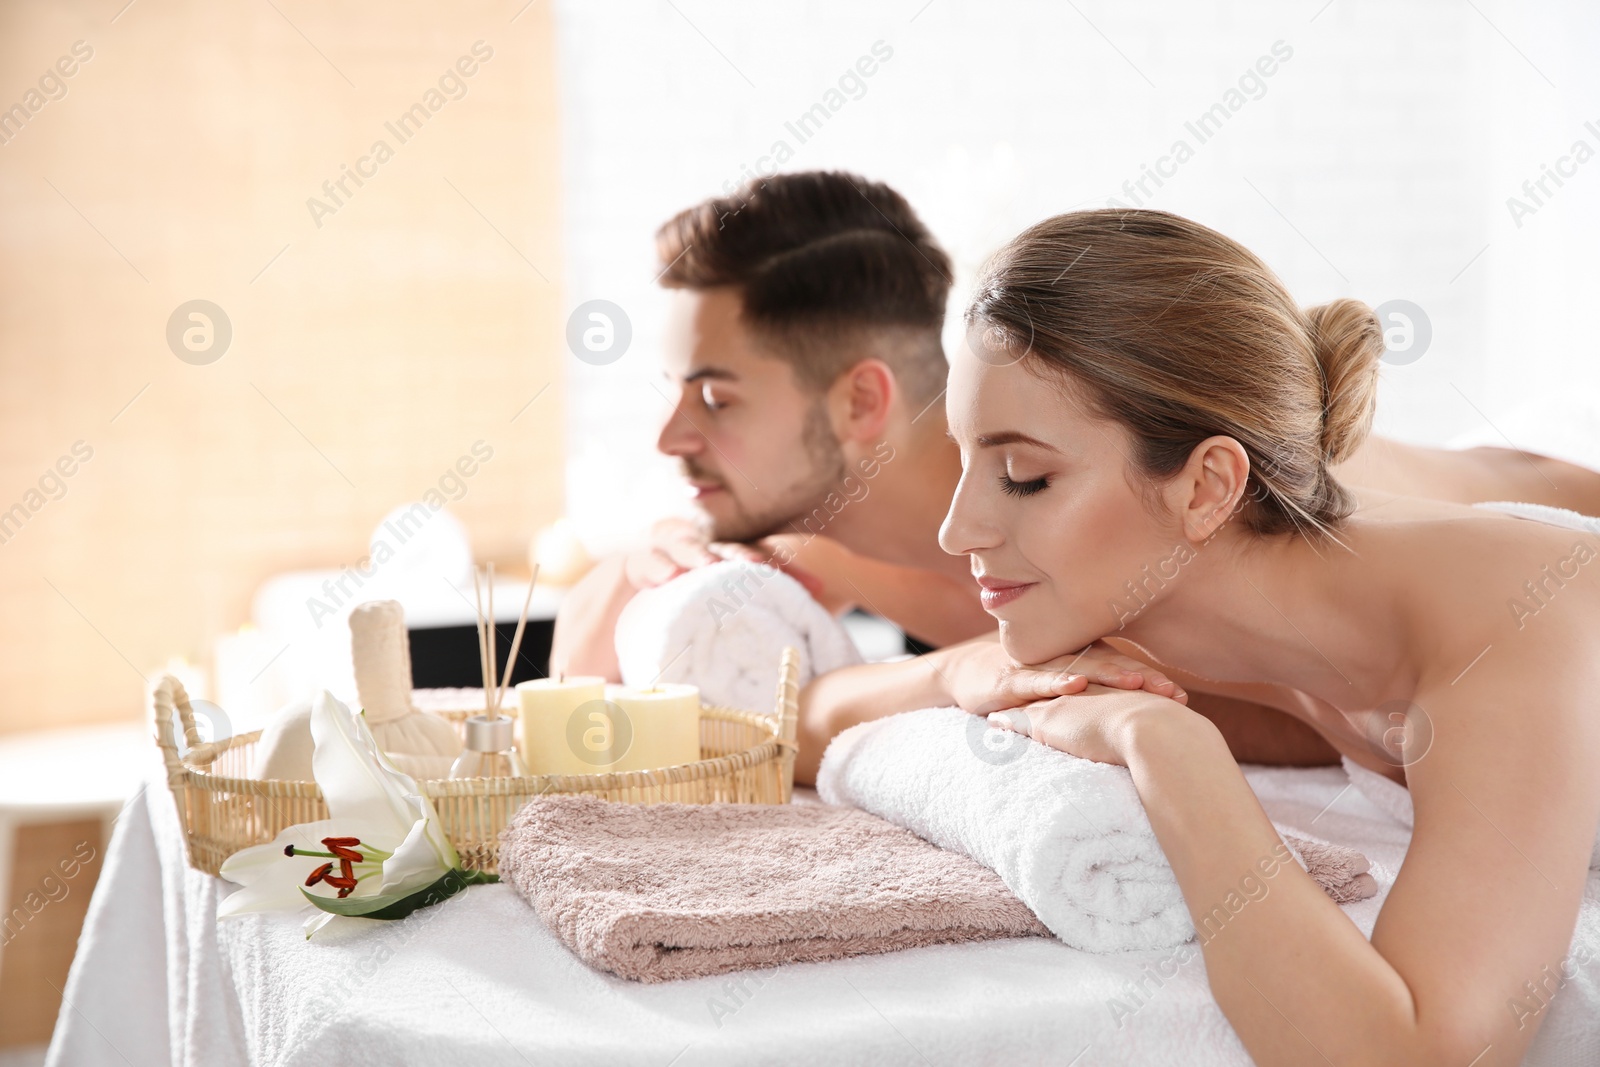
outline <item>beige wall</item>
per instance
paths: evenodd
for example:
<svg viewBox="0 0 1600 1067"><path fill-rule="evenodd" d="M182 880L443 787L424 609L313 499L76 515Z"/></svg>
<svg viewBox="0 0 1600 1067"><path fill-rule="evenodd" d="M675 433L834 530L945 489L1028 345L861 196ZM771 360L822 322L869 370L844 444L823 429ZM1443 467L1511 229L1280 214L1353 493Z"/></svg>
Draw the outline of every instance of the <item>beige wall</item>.
<svg viewBox="0 0 1600 1067"><path fill-rule="evenodd" d="M94 53L63 81L67 95L44 103L0 150L0 510L42 503L0 549L0 731L139 716L145 676L176 654L207 664L213 637L244 622L257 584L276 571L355 562L379 518L394 504L419 497L480 438L495 451L452 510L468 524L479 558L520 561L531 532L561 511L559 198L553 38L548 5L420 4L339 9L297 0L239 5L197 2L61 3L27 0L0 7L0 108L40 102L25 95L80 40ZM167 320L180 302L213 300L233 322L230 349L208 366L180 362L166 344ZM394 153L316 225L306 201L360 160L380 138ZM53 500L28 492L80 440L92 451ZM460 99L424 95L480 40L480 60ZM384 126L416 103L441 105L406 144Z"/></svg>

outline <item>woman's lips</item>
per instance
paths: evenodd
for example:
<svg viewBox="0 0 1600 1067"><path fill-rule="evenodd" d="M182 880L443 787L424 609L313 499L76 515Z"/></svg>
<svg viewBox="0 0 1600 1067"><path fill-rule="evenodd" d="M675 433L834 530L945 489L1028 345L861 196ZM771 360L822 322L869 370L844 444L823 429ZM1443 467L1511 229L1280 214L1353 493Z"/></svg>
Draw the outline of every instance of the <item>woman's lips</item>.
<svg viewBox="0 0 1600 1067"><path fill-rule="evenodd" d="M984 576L978 576L977 581L981 588L981 603L986 611L993 611L1017 599L1035 586L1036 582L1015 582Z"/></svg>

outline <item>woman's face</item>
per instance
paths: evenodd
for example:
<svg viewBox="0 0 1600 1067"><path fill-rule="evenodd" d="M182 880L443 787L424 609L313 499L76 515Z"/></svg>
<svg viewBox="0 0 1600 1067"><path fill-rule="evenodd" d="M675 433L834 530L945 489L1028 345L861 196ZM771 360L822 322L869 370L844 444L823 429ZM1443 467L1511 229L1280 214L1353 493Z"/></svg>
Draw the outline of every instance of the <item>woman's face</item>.
<svg viewBox="0 0 1600 1067"><path fill-rule="evenodd" d="M952 361L947 396L949 431L961 449L964 470L939 536L945 552L970 555L986 609L999 620L1002 645L1015 660L1034 664L1074 652L1136 618L1177 575L1177 568L1193 555L1177 521L1162 525L1143 498L1132 466L1133 444L1123 426L1092 414L1071 391L1039 376L979 325Z"/></svg>

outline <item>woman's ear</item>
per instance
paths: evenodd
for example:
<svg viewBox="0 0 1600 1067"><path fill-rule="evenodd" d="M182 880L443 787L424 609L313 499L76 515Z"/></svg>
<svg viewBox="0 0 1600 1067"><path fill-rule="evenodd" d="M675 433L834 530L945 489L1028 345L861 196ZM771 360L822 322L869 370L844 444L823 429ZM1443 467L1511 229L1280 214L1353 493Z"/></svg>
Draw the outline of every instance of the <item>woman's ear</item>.
<svg viewBox="0 0 1600 1067"><path fill-rule="evenodd" d="M1219 435L1206 439L1196 446L1184 466L1169 483L1169 499L1182 521L1185 534L1193 542L1204 542L1224 526L1235 512L1247 489L1250 470L1249 457L1242 445L1233 438Z"/></svg>
<svg viewBox="0 0 1600 1067"><path fill-rule="evenodd" d="M841 439L862 442L879 440L884 437L898 389L893 371L884 361L869 357L858 362L842 373L829 390L835 432Z"/></svg>

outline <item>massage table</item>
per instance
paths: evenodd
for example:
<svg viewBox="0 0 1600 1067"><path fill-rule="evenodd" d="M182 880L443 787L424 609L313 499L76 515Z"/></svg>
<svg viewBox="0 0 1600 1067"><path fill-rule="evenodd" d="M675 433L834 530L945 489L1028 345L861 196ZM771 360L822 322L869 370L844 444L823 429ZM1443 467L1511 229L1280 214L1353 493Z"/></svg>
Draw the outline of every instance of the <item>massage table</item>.
<svg viewBox="0 0 1600 1067"><path fill-rule="evenodd" d="M153 758L142 789L119 816L74 962L47 1062L52 1067L204 1067L360 1065L638 1065L642 1067L808 1063L864 1065L1181 1063L1200 1066L1249 1064L1248 1056L1210 995L1200 954L1180 966L1173 952L1091 955L1042 937L932 947L658 985L638 985L594 971L575 958L507 885L479 886L401 921L341 920L305 941L299 915L253 915L216 923L216 903L232 886L186 867L174 804ZM1378 896L1344 910L1368 934L1405 851L1409 833L1353 790L1341 769L1250 768L1245 771L1270 815L1284 827L1361 849L1381 887ZM1588 959L1541 1014L1543 1025L1526 1062L1543 1067L1600 1063L1600 872L1590 872L1573 947ZM813 792L800 789L796 803L818 803ZM1308 1046L1305 1063L1322 1062Z"/></svg>

